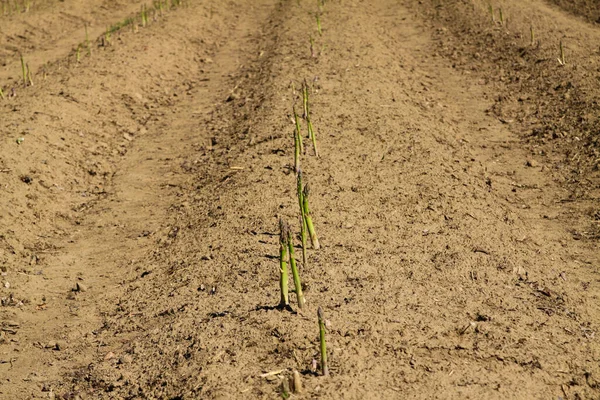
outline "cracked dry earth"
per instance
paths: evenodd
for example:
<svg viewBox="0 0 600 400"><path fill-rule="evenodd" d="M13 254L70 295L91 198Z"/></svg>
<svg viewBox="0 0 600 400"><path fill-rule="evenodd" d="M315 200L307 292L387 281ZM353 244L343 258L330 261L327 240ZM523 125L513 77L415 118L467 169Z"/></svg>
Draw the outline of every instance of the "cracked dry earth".
<svg viewBox="0 0 600 400"><path fill-rule="evenodd" d="M534 0L526 8L517 0L493 3L507 15L502 24L489 22L488 3L398 0L274 0L186 1L153 9L146 27L139 20L140 1L38 1L26 13L10 8L0 18L0 84L6 97L0 100L0 269L0 399L188 399L281 398L283 381L299 370L304 390L292 398L389 399L403 398L518 399L588 399L600 397L599 221L600 217L595 103L599 29L583 11ZM301 86L306 81L309 89L311 118L320 152L317 158L301 122L307 152L300 157L304 177L311 187L311 211L322 248L309 250L305 266L296 247L307 305L303 309L279 310L279 217L299 231L294 165L293 108L302 109ZM330 376L319 375L317 307L325 311ZM529 23L543 28L548 20L548 32L536 27L544 42L516 61L502 46L526 46ZM559 67L552 52L559 32L569 39L569 64ZM31 65L34 86L21 83L19 53ZM133 16L136 22L104 36L105 28ZM76 50L89 27L90 50ZM561 134L537 137L530 132L549 132L559 126ZM561 82L560 88L541 90L547 80ZM561 106L576 98L565 120Z"/></svg>

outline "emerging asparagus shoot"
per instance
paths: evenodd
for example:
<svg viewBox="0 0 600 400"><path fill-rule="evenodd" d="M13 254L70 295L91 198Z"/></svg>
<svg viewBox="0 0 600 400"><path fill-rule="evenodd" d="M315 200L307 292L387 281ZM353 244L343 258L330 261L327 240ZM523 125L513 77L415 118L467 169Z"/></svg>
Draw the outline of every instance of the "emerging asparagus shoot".
<svg viewBox="0 0 600 400"><path fill-rule="evenodd" d="M294 169L296 172L300 171L300 167L301 147L300 143L301 139L299 134L298 136L298 133L296 129L294 132Z"/></svg>
<svg viewBox="0 0 600 400"><path fill-rule="evenodd" d="M301 237L302 247L303 265L305 269L307 265L306 249L307 247L307 228L306 219L304 211L304 206L302 178L302 172L298 170L297 179L297 194L299 202L300 210Z"/></svg>
<svg viewBox="0 0 600 400"><path fill-rule="evenodd" d="M309 112L308 107L308 86L306 81L305 79L302 87L303 95L303 118L306 119L308 115Z"/></svg>
<svg viewBox="0 0 600 400"><path fill-rule="evenodd" d="M316 139L316 136L309 116L308 115L307 120L308 129L309 137L311 138L315 154L315 155L318 159L319 156Z"/></svg>
<svg viewBox="0 0 600 400"><path fill-rule="evenodd" d="M562 65L566 65L566 63L564 49L562 40L561 40L559 45L560 49L560 57L558 60L561 66Z"/></svg>
<svg viewBox="0 0 600 400"><path fill-rule="evenodd" d="M535 37L533 25L530 25L530 45L533 46L535 45Z"/></svg>
<svg viewBox="0 0 600 400"><path fill-rule="evenodd" d="M295 124L296 134L297 134L300 150L302 153L306 153L304 148L302 139L300 123L298 115L294 105L293 109Z"/></svg>
<svg viewBox="0 0 600 400"><path fill-rule="evenodd" d="M320 36L322 36L322 31L320 18L319 13L316 13L317 30Z"/></svg>
<svg viewBox="0 0 600 400"><path fill-rule="evenodd" d="M329 373L327 362L327 354L325 334L325 322L323 310L320 306L317 311L320 336L320 342L321 364L321 371L323 376L327 376Z"/></svg>
<svg viewBox="0 0 600 400"><path fill-rule="evenodd" d="M32 75L31 71L29 67L29 65L27 62L26 66L27 74L27 78L30 86L34 86L34 81L33 83Z"/></svg>
<svg viewBox="0 0 600 400"><path fill-rule="evenodd" d="M303 191L302 202L303 200L303 212L312 245L314 249L319 249L320 247L319 241L315 231L311 215L310 213L309 202L310 189L308 184L306 184Z"/></svg>
<svg viewBox="0 0 600 400"><path fill-rule="evenodd" d="M91 47L89 39L88 30L87 24L84 25L85 31L85 44L87 49L88 55L89 57L91 54Z"/></svg>
<svg viewBox="0 0 600 400"><path fill-rule="evenodd" d="M310 117L309 94L309 88L308 83L304 79L303 90L303 102L304 114L303 116L307 123L308 136L312 142L316 157L319 157L317 145L316 138L313 127Z"/></svg>
<svg viewBox="0 0 600 400"><path fill-rule="evenodd" d="M288 230L288 240L289 260L290 266L292 270L293 279L295 288L298 305L299 308L303 308L305 301L303 294L299 272L297 267L295 258L294 253L293 238L290 230Z"/></svg>
<svg viewBox="0 0 600 400"><path fill-rule="evenodd" d="M280 302L279 307L284 308L289 307L288 280L288 271L287 267L288 251L288 241L289 233L288 235L289 228L286 222L282 219L279 220L280 232L280 284L281 298Z"/></svg>
<svg viewBox="0 0 600 400"><path fill-rule="evenodd" d="M20 55L20 59L22 71L22 75L23 81L24 86L27 86L27 76L26 67L24 59L22 52Z"/></svg>

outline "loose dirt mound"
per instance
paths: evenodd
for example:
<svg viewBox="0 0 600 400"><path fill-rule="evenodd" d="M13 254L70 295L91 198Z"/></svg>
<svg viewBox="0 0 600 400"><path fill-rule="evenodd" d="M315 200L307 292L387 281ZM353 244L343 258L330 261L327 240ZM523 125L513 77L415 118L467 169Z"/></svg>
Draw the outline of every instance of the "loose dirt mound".
<svg viewBox="0 0 600 400"><path fill-rule="evenodd" d="M582 16L588 19L593 22L600 23L600 10L596 1L590 0L572 0L568 1L564 0L553 0L551 1L568 11L576 15Z"/></svg>
<svg viewBox="0 0 600 400"><path fill-rule="evenodd" d="M3 378L0 395L6 398L274 398L281 395L282 380L298 369L305 390L297 398L590 398L598 396L598 343L595 336L600 320L597 278L598 191L594 108L598 92L592 84L593 57L584 43L561 68L550 45L513 47L528 18L541 25L550 14L569 24L569 43L598 36L596 30L535 1L526 10L517 2L503 2L503 25L491 22L482 3L471 7L393 1L295 2L237 0L207 5L190 2L155 14L146 27L133 25L100 39L91 56L55 62L43 81L4 100L6 140L0 158L8 196L3 198L4 277L0 363ZM301 86L307 84L319 158L306 135L307 120L300 120L307 153L300 156L303 173L311 188L311 210L322 249L309 249L307 263L299 263L307 303L304 309L280 310L278 218L284 218L299 232L294 164L293 109L302 110ZM331 375L319 376L317 307L324 309Z"/></svg>

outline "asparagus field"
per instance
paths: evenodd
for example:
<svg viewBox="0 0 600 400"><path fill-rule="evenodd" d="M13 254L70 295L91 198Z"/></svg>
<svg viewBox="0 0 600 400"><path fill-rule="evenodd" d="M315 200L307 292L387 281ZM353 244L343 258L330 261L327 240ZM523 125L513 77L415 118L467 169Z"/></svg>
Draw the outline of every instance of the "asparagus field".
<svg viewBox="0 0 600 400"><path fill-rule="evenodd" d="M520 0L230 0L219 2L199 0L0 0L0 399L66 399L591 399L600 397L600 88L600 15L594 1Z"/></svg>

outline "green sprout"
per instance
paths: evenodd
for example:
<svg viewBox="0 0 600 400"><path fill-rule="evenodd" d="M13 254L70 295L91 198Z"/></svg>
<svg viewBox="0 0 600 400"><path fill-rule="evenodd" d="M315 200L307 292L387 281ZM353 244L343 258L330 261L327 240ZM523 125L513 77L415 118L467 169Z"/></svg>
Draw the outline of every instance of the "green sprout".
<svg viewBox="0 0 600 400"><path fill-rule="evenodd" d="M491 19L492 23L495 23L495 19L493 6L490 3L489 8L489 12L491 16Z"/></svg>
<svg viewBox="0 0 600 400"><path fill-rule="evenodd" d="M500 25L504 25L504 20L502 8L499 8L499 15L500 21Z"/></svg>
<svg viewBox="0 0 600 400"><path fill-rule="evenodd" d="M142 27L146 27L148 24L148 17L147 13L146 6L144 3L141 8L141 12L140 16L141 16Z"/></svg>
<svg viewBox="0 0 600 400"><path fill-rule="evenodd" d="M34 86L34 81L33 83L31 68L30 70L29 65L27 62L26 66L27 74L27 79L29 83L30 86Z"/></svg>
<svg viewBox="0 0 600 400"><path fill-rule="evenodd" d="M85 44L87 49L88 55L89 56L91 56L91 44L89 39L88 28L87 24L84 25L85 29Z"/></svg>
<svg viewBox="0 0 600 400"><path fill-rule="evenodd" d="M535 37L533 25L530 25L530 45L533 46L534 46L535 42Z"/></svg>
<svg viewBox="0 0 600 400"><path fill-rule="evenodd" d="M289 228L287 224L284 220L280 218L279 222L280 230L280 284L281 298L280 302L279 307L284 308L289 307L288 280L287 257L288 259L288 245L287 243L289 235L288 234Z"/></svg>
<svg viewBox="0 0 600 400"><path fill-rule="evenodd" d="M295 108L294 106L293 111L295 120L294 143L294 150L295 148L294 157L294 168L296 172L300 171L300 161L301 153L303 150L302 135L301 137L299 122Z"/></svg>
<svg viewBox="0 0 600 400"><path fill-rule="evenodd" d="M320 36L322 36L322 31L320 18L319 13L316 13L317 30Z"/></svg>
<svg viewBox="0 0 600 400"><path fill-rule="evenodd" d="M303 99L304 117L307 122L308 135L312 142L316 157L319 157L317 145L316 138L313 127L310 117L309 94L309 87L307 82L305 78L303 86Z"/></svg>
<svg viewBox="0 0 600 400"><path fill-rule="evenodd" d="M308 109L308 86L305 78L302 88L303 94L303 118L306 119L308 115L309 110Z"/></svg>
<svg viewBox="0 0 600 400"><path fill-rule="evenodd" d="M560 57L558 60L559 64L563 66L566 65L566 61L565 56L563 44L562 39L559 44L560 52Z"/></svg>
<svg viewBox="0 0 600 400"><path fill-rule="evenodd" d="M288 230L288 239L289 261L292 272L295 289L298 305L299 308L303 308L305 301L303 294L300 277L295 258L294 253L293 237L291 232L292 231Z"/></svg>
<svg viewBox="0 0 600 400"><path fill-rule="evenodd" d="M111 37L111 33L112 29L107 26L104 38L105 41L105 45L110 45Z"/></svg>
<svg viewBox="0 0 600 400"><path fill-rule="evenodd" d="M312 245L314 249L320 249L320 244L314 228L309 206L309 199L310 191L309 186L310 185L306 184L303 191L302 200L303 213L310 238Z"/></svg>
<svg viewBox="0 0 600 400"><path fill-rule="evenodd" d="M5 97L4 93L1 87L0 88L0 99L1 97L4 101Z"/></svg>
<svg viewBox="0 0 600 400"><path fill-rule="evenodd" d="M327 354L325 332L325 322L324 315L323 311L321 307L319 307L317 312L318 318L320 341L321 366L321 371L323 376L329 375L329 371L327 361Z"/></svg>
<svg viewBox="0 0 600 400"><path fill-rule="evenodd" d="M301 132L301 128L299 118L297 113L295 107L293 107L294 118L295 122L295 130L298 137L299 146L302 153L305 153L305 149L303 144Z"/></svg>
<svg viewBox="0 0 600 400"><path fill-rule="evenodd" d="M27 75L26 66L23 55L24 54L20 53L20 59L22 71L23 84L26 86L27 86Z"/></svg>
<svg viewBox="0 0 600 400"><path fill-rule="evenodd" d="M299 202L300 212L301 236L302 247L303 265L305 269L307 265L306 247L307 249L307 231L308 231L304 209L304 199L302 179L302 172L298 170L297 177L297 194Z"/></svg>
<svg viewBox="0 0 600 400"><path fill-rule="evenodd" d="M316 136L309 116L308 115L307 119L308 133L310 138L311 138L315 154L315 155L318 159L319 156L316 139Z"/></svg>

